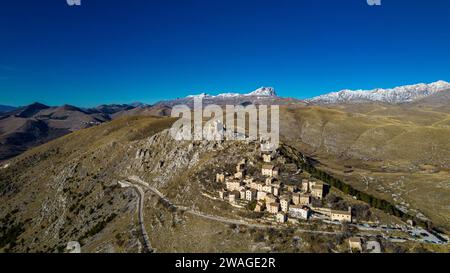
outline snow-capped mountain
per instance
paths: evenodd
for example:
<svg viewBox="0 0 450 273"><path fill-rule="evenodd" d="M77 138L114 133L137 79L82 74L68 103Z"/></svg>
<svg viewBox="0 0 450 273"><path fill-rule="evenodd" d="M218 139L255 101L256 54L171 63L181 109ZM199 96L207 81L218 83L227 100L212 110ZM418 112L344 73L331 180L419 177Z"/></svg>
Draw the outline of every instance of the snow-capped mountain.
<svg viewBox="0 0 450 273"><path fill-rule="evenodd" d="M394 104L410 102L417 100L442 91L450 89L450 83L443 81L439 81L428 84L421 83L413 85L408 85L387 89L359 90L343 90L326 94L307 100L308 102L316 104L326 104L349 103L374 102L380 102Z"/></svg>
<svg viewBox="0 0 450 273"><path fill-rule="evenodd" d="M249 96L277 96L274 88L270 87L261 87L252 92L246 95Z"/></svg>
<svg viewBox="0 0 450 273"><path fill-rule="evenodd" d="M274 88L270 87L261 87L251 92L242 94L240 93L221 93L217 95L210 95L206 93L202 93L197 95L191 95L186 97L173 100L169 100L158 102L157 105L162 105L168 107L172 107L175 105L183 104L187 105L191 107L195 98L202 98L202 103L205 105L211 104L224 105L235 105L242 104L240 105L257 104L265 104L269 105L276 104L283 104L300 103L304 104L304 102L299 100L288 98L284 98L278 97L276 93Z"/></svg>
<svg viewBox="0 0 450 273"><path fill-rule="evenodd" d="M245 97L251 96L268 97L276 97L277 95L274 88L270 87L261 87L251 92L246 94L236 93L223 93L213 96L215 95L211 95L204 93L203 93L196 95L192 95L186 97L188 98L193 98L197 97L206 98L224 98Z"/></svg>

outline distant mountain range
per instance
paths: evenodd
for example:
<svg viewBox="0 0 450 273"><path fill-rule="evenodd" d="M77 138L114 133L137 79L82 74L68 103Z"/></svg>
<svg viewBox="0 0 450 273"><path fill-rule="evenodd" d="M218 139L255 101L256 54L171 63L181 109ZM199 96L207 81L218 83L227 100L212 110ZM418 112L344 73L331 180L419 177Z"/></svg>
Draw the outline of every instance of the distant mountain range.
<svg viewBox="0 0 450 273"><path fill-rule="evenodd" d="M334 92L323 95L307 100L309 103L318 104L331 104L354 103L377 102L392 104L407 103L435 94L442 91L446 91L450 90L450 83L443 81L438 81L428 84L423 83L412 85L408 85L387 89L359 90L349 90L347 89L336 92Z"/></svg>
<svg viewBox="0 0 450 273"><path fill-rule="evenodd" d="M227 105L246 105L253 104L257 105L264 104L277 104L284 105L294 103L299 104L299 103L303 104L304 102L300 100L291 98L287 98L279 97L276 93L274 88L270 87L261 87L249 93L244 94L236 93L223 93L216 95L211 95L204 93L196 95L192 95L182 98L171 100L160 101L156 105L171 107L182 104L187 105L191 108L193 106L194 98L202 98L202 102L204 105L215 104L222 106Z"/></svg>
<svg viewBox="0 0 450 273"><path fill-rule="evenodd" d="M412 85L408 85L387 89L383 89L379 88L371 90L343 90L326 94L306 100L300 100L292 98L284 98L277 95L274 88L270 87L261 87L252 92L246 94L234 93L223 93L216 95L211 95L204 93L196 95L192 95L182 98L172 100L162 101L156 104L171 107L178 104L185 104L192 107L194 98L202 98L204 104L214 104L223 105L230 104L235 105L239 104L243 105L252 104L278 104L282 105L295 103L296 104L334 104L369 103L375 102L380 103L394 104L409 103L437 94L450 91L450 83L443 81L438 81L428 84L421 83Z"/></svg>
<svg viewBox="0 0 450 273"><path fill-rule="evenodd" d="M52 107L39 103L34 103L27 106L14 108L10 111L0 114L0 160L6 159L21 153L30 148L44 143L77 130L94 126L113 119L141 107L141 106L136 107L124 104L102 105L95 108L84 109L75 106L67 105ZM159 115L156 111L153 115Z"/></svg>
<svg viewBox="0 0 450 273"><path fill-rule="evenodd" d="M207 98L205 97L214 98L222 98L243 97L250 97L254 96L259 97L273 97L277 96L277 95L274 88L270 87L261 87L247 94L233 93L222 93L215 96L212 96L205 93L203 93L199 95L194 95L188 96L188 98L199 97L200 97Z"/></svg>
<svg viewBox="0 0 450 273"><path fill-rule="evenodd" d="M16 109L16 107L4 105L0 105L0 113L12 111L12 110Z"/></svg>
<svg viewBox="0 0 450 273"><path fill-rule="evenodd" d="M212 104L227 105L271 104L301 106L328 104L341 104L378 103L396 104L407 103L416 106L427 106L439 107L440 111L449 112L450 96L450 84L444 81L438 81L430 84L420 84L403 86L390 89L358 90L344 90L323 95L305 101L296 99L279 97L276 93L274 88L268 87L262 87L246 94L234 93L222 93L217 95L201 94L170 100L161 101L153 105L138 102L130 104L116 104L102 105L92 108L80 108L75 106L67 105L53 107L38 103L22 107L0 106L0 161L17 155L30 148L44 143L77 130L97 125L124 116L169 116L173 106L183 104L193 107L194 98L201 97L204 105Z"/></svg>

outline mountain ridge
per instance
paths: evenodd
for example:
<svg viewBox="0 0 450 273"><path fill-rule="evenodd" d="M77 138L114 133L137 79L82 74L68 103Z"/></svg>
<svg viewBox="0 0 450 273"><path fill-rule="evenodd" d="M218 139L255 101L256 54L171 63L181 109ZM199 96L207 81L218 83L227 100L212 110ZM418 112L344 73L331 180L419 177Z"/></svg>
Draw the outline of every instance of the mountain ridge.
<svg viewBox="0 0 450 273"><path fill-rule="evenodd" d="M304 101L293 98L279 97L273 87L261 87L248 93L220 93L216 95L209 95L204 93L171 100L160 101L153 105L137 102L130 104L104 104L91 108L82 108L66 104L61 106L49 106L37 102L5 112L0 114L0 142L2 146L0 150L0 160L4 160L14 156L26 150L71 132L100 124L124 116L170 116L170 112L173 106L183 104L193 108L194 98L201 97L203 105L216 104L221 106L228 105L271 105L275 104L299 107L318 104L346 104L371 103L404 104L412 107L423 105L427 107L437 106L441 112L449 112L448 106L449 96L445 94L450 90L450 84L444 81L438 81L430 84L419 84L402 86L390 89L374 89L370 91L356 90L357 91L345 90L324 95Z"/></svg>
<svg viewBox="0 0 450 273"><path fill-rule="evenodd" d="M405 85L387 89L379 88L368 90L352 90L346 89L317 96L307 100L310 104L329 104L352 103L374 102L378 102L391 104L408 103L431 95L443 91L450 89L450 83L441 80L427 84L421 83L410 85Z"/></svg>
<svg viewBox="0 0 450 273"><path fill-rule="evenodd" d="M17 108L16 107L7 105L0 105L0 115L5 112L8 112L13 110Z"/></svg>

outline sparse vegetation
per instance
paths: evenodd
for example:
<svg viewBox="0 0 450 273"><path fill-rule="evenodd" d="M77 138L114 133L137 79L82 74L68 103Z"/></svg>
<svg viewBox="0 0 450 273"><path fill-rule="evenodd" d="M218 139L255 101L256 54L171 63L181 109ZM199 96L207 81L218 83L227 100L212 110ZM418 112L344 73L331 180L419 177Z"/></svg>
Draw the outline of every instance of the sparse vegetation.
<svg viewBox="0 0 450 273"><path fill-rule="evenodd" d="M314 165L310 159L304 156L292 147L285 145L281 148L284 154L291 158L301 168L307 171L311 176L320 180L341 191L345 194L351 195L375 208L379 209L391 215L405 219L412 219L422 226L427 227L431 227L431 223L427 221L424 221L415 217L404 213L388 201L373 196L367 193L360 191L325 172L314 167Z"/></svg>
<svg viewBox="0 0 450 273"><path fill-rule="evenodd" d="M97 234L103 230L106 226L106 225L112 221L116 218L117 214L113 213L103 220L98 223L86 232L83 236L79 238L79 241L81 241L84 239L88 238Z"/></svg>

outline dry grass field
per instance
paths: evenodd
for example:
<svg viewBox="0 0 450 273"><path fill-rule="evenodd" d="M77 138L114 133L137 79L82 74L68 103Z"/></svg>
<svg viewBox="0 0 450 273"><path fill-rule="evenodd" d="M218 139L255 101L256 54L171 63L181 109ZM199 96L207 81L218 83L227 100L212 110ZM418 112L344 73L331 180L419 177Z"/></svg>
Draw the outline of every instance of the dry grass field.
<svg viewBox="0 0 450 273"><path fill-rule="evenodd" d="M450 230L450 132L448 107L439 105L438 109L420 104L410 105L395 105L357 104L353 105L298 107L282 108L281 133L285 141L297 147L319 162L319 167L328 171L359 189L391 201L407 209L414 214L423 215L445 229Z"/></svg>

